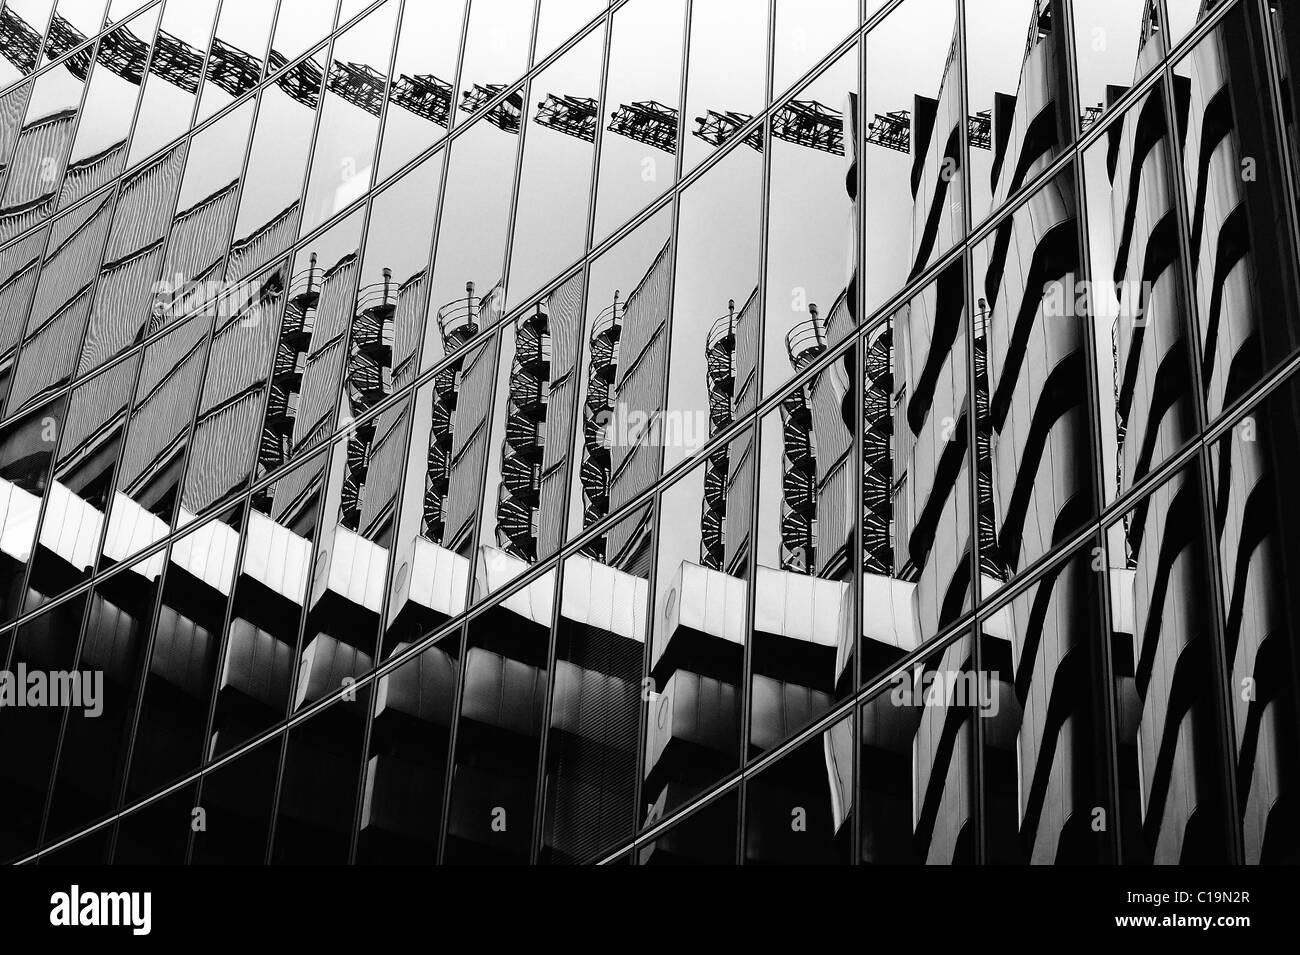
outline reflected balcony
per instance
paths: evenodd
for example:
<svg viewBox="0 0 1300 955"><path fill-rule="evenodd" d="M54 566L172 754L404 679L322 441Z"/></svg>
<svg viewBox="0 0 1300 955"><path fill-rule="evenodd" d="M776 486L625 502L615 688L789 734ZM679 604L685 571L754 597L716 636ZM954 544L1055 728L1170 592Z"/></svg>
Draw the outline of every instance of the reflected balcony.
<svg viewBox="0 0 1300 955"><path fill-rule="evenodd" d="M443 340L445 349L449 354L457 350L478 333L480 314L483 303L482 297L475 295L475 285L471 282L466 284L467 296L447 303L440 307L436 314L436 321Z"/></svg>
<svg viewBox="0 0 1300 955"><path fill-rule="evenodd" d="M535 310L519 320L515 350L515 359L517 368L537 377L545 379L549 378L549 372L551 356L551 343L548 331L548 317L544 308L539 305Z"/></svg>
<svg viewBox="0 0 1300 955"><path fill-rule="evenodd" d="M591 377L602 382L607 386L613 383L616 376L622 325L625 305L620 299L620 292L615 290L613 303L600 311L593 322L590 336L591 354Z"/></svg>
<svg viewBox="0 0 1300 955"><path fill-rule="evenodd" d="M390 269L383 269L383 281L360 287L352 332L354 345L361 351L383 364L391 364L394 327L393 321L397 301L396 290L391 281Z"/></svg>
<svg viewBox="0 0 1300 955"><path fill-rule="evenodd" d="M734 369L733 358L735 347L735 299L729 301L729 312L718 319L712 324L706 337L706 351L710 384L719 387L725 385L729 394L734 380Z"/></svg>
<svg viewBox="0 0 1300 955"><path fill-rule="evenodd" d="M816 304L809 304L810 318L798 323L786 334L786 346L790 361L796 371L803 369L824 352L827 348L825 326L818 314Z"/></svg>
<svg viewBox="0 0 1300 955"><path fill-rule="evenodd" d="M315 310L319 301L322 275L316 264L316 254L312 252L308 269L291 276L288 291L288 301L281 338L296 347L305 348L314 328Z"/></svg>

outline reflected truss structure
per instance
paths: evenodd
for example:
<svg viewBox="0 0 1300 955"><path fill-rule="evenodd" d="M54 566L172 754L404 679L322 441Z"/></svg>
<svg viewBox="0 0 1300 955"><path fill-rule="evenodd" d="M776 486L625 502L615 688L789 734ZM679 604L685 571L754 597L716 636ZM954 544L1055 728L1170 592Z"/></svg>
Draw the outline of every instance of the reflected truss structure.
<svg viewBox="0 0 1300 955"><path fill-rule="evenodd" d="M675 155L677 133L678 111L657 101L648 100L621 105L612 115L608 127L609 131L646 144Z"/></svg>
<svg viewBox="0 0 1300 955"><path fill-rule="evenodd" d="M538 110L535 120L538 124L588 142L594 142L597 123L598 104L596 98L554 94L548 94L544 100L538 103Z"/></svg>

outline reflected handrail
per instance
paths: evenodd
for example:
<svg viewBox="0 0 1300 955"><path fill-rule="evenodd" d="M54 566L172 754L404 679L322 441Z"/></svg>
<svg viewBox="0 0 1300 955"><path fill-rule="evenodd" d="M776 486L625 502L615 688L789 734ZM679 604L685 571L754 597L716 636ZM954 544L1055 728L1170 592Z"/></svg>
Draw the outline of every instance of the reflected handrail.
<svg viewBox="0 0 1300 955"><path fill-rule="evenodd" d="M786 335L786 347L791 362L796 370L800 370L819 355L826 349L826 336L824 324L820 318L815 304L809 304L809 310L811 317L796 324Z"/></svg>
<svg viewBox="0 0 1300 955"><path fill-rule="evenodd" d="M473 282L466 282L466 297L447 302L437 310L435 318L447 352L454 351L479 332L478 322L483 298L475 295L475 286Z"/></svg>

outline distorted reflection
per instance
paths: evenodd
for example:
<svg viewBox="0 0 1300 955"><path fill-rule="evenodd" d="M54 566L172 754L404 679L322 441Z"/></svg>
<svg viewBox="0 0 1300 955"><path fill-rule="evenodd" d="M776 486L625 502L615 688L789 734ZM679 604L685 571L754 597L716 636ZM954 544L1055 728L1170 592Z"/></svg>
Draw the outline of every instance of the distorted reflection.
<svg viewBox="0 0 1300 955"><path fill-rule="evenodd" d="M1211 423L1235 403L1262 377L1300 346L1300 296L1292 268L1296 258L1289 230L1279 227L1278 209L1287 201L1277 185L1281 172L1268 109L1258 93L1267 80L1256 53L1263 39L1244 10L1238 9L1195 45L1190 54L1174 65L1173 80L1182 146L1182 176L1188 204L1191 266L1197 322L1202 343L1200 372L1206 420Z"/></svg>
<svg viewBox="0 0 1300 955"><path fill-rule="evenodd" d="M749 584L749 561L753 546L754 433L751 427L662 493L659 517L674 533L659 535L651 623L649 665L654 690L648 697L642 804L649 809L642 822L647 826L688 801L740 766Z"/></svg>
<svg viewBox="0 0 1300 955"><path fill-rule="evenodd" d="M207 52L219 0L198 0L188 4L171 4L166 8L158 33L133 133L127 165L133 165L188 130L202 73L203 61Z"/></svg>
<svg viewBox="0 0 1300 955"><path fill-rule="evenodd" d="M580 256L585 247L596 128L600 114L598 97L604 30L599 28L532 80L528 91L534 112L526 129L513 233L507 307L523 301Z"/></svg>
<svg viewBox="0 0 1300 955"><path fill-rule="evenodd" d="M1199 473L1195 469L1180 471L1107 530L1113 687L1118 715L1119 781L1126 861L1132 864L1223 863L1227 861L1226 781L1233 777L1218 741L1217 696L1214 679L1212 614L1206 600L1207 556L1202 535L1204 511Z"/></svg>
<svg viewBox="0 0 1300 955"><path fill-rule="evenodd" d="M883 303L908 281L918 276L962 235L965 171L961 158L961 106L954 5L950 0L907 0L867 35L863 120L866 221L866 305L869 310Z"/></svg>
<svg viewBox="0 0 1300 955"><path fill-rule="evenodd" d="M405 4L403 9L392 79L388 92L389 107L386 115L379 159L379 180L384 178L437 139L451 124L452 90L459 54L464 5L459 3L439 4Z"/></svg>
<svg viewBox="0 0 1300 955"><path fill-rule="evenodd" d="M1299 393L1293 380L1256 408L1212 446L1210 462L1215 506L1215 524L1223 601L1223 624L1230 685L1255 691L1235 693L1230 706L1230 724L1235 734L1237 797L1242 823L1243 850L1247 864L1295 864L1298 852L1296 811L1289 800L1275 796L1291 789L1290 767L1300 755L1300 731L1285 715L1293 711L1300 689L1296 665L1297 621L1289 596L1300 538L1289 496L1300 474Z"/></svg>
<svg viewBox="0 0 1300 955"><path fill-rule="evenodd" d="M1086 132L1120 95L1150 72L1166 50L1160 0L1109 0L1104 3L1074 3L1071 8L1074 22L1080 132Z"/></svg>
<svg viewBox="0 0 1300 955"><path fill-rule="evenodd" d="M974 318L981 576L983 597L991 595L1007 580L1058 546L1094 514L1094 454L1088 408L1086 358L1088 315L1075 299L1075 290L1083 287L1079 275L1077 200L1074 178L1068 171L1057 175L997 227L992 237L973 252L976 304Z"/></svg>
<svg viewBox="0 0 1300 955"><path fill-rule="evenodd" d="M771 122L771 190L767 207L768 235L763 393L768 395L780 389L794 373L790 339L806 339L793 348L800 352L834 346L853 332L858 314L859 205L856 201L858 186L858 46L853 46L779 109Z"/></svg>
<svg viewBox="0 0 1300 955"><path fill-rule="evenodd" d="M682 61L681 40L685 3L681 0L633 0L613 13L608 72L603 112L605 128L602 135L593 241L598 242L672 185L675 179Z"/></svg>
<svg viewBox="0 0 1300 955"><path fill-rule="evenodd" d="M1107 502L1127 491L1192 438L1195 428L1190 348L1170 158L1172 143L1160 85L1155 87L1110 125L1105 136L1083 153L1088 205L1092 286L1061 285L1053 298L1070 311L1090 307L1093 318L1093 347L1099 377L1097 391L1102 440L1103 486Z"/></svg>
<svg viewBox="0 0 1300 955"><path fill-rule="evenodd" d="M393 40L398 4L389 0L335 39L331 54L333 60L323 87L324 93L307 182L300 231L302 235L365 194L372 182L374 154Z"/></svg>
<svg viewBox="0 0 1300 955"><path fill-rule="evenodd" d="M974 4L968 10L967 23L968 132L972 223L977 223L1041 173L1073 138L1075 124L1069 116L1067 74L1068 48L1062 0L1010 0L1006 2ZM1007 25L1027 25L1028 35L1023 38Z"/></svg>

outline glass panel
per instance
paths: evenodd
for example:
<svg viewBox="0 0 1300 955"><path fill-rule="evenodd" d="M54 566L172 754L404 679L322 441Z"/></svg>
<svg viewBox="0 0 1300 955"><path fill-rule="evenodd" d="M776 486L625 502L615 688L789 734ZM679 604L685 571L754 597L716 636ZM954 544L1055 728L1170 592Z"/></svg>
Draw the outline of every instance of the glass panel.
<svg viewBox="0 0 1300 955"><path fill-rule="evenodd" d="M155 6L125 25L104 36L100 42L87 89L60 196L59 207L64 208L108 182L123 169L138 94L145 77L158 20L159 6Z"/></svg>
<svg viewBox="0 0 1300 955"><path fill-rule="evenodd" d="M332 51L333 62L328 77L306 191L300 235L307 232L366 193L372 181L374 150L391 56L398 2L390 0L336 39Z"/></svg>
<svg viewBox="0 0 1300 955"><path fill-rule="evenodd" d="M860 790L860 861L869 865L971 865L975 859L976 824L973 787L976 721L988 707L980 702L991 698L974 669L972 637L968 632L891 677L890 683L862 705L858 760ZM844 756L838 755L838 774L844 774Z"/></svg>
<svg viewBox="0 0 1300 955"><path fill-rule="evenodd" d="M274 71L287 62L296 58L329 32L334 23L334 4L326 0L280 0L268 65L268 72Z"/></svg>
<svg viewBox="0 0 1300 955"><path fill-rule="evenodd" d="M529 87L529 99L537 106L525 133L519 196L513 232L507 308L523 301L581 255L585 248L596 128L600 114L598 96L604 29L597 29L535 78Z"/></svg>
<svg viewBox="0 0 1300 955"><path fill-rule="evenodd" d="M577 379L575 375L581 338L583 274L578 270L548 295L527 308L521 317L506 324L500 334L499 363L493 384L495 397L488 429L486 477L478 531L479 542L473 599L480 600L511 581L531 564L555 554L563 542L564 511L569 483L568 461L574 438Z"/></svg>
<svg viewBox="0 0 1300 955"><path fill-rule="evenodd" d="M866 58L867 81L863 114L865 123L866 305L870 312L942 255L962 233L962 195L964 178L960 154L960 109L955 37L955 12L952 0L906 0L867 35Z"/></svg>
<svg viewBox="0 0 1300 955"><path fill-rule="evenodd" d="M50 232L49 226L31 233L25 238L0 251L0 399L4 399L9 393L15 369L16 350L23 337L26 323L30 317L31 297L38 280L41 262Z"/></svg>
<svg viewBox="0 0 1300 955"><path fill-rule="evenodd" d="M857 261L858 257L857 158L858 48L853 46L773 117L770 168L771 183L768 210L768 251L763 382L764 395L778 391L792 375L825 350L852 334L858 313Z"/></svg>
<svg viewBox="0 0 1300 955"><path fill-rule="evenodd" d="M855 610L854 577L856 527L854 374L856 355L852 349L827 368L783 397L777 409L765 416L761 428L754 620L753 625L750 752L755 757L787 740L853 690ZM875 589L886 591L897 582L881 578Z"/></svg>
<svg viewBox="0 0 1300 955"><path fill-rule="evenodd" d="M131 758L126 794L128 804L156 791L202 764L215 676L245 511L241 505L173 542L162 579L162 598L151 636L140 711Z"/></svg>
<svg viewBox="0 0 1300 955"><path fill-rule="evenodd" d="M748 641L749 558L753 545L754 433L749 429L661 494L649 660L653 689L647 683L648 708L641 807L652 807L642 821L647 826L696 797L740 766L746 645ZM633 546L620 537L637 529L626 524L615 527L607 537L608 552L618 555Z"/></svg>
<svg viewBox="0 0 1300 955"><path fill-rule="evenodd" d="M283 737L279 736L202 777L195 805L203 809L207 827L192 834L191 863L201 865L259 865L265 862Z"/></svg>
<svg viewBox="0 0 1300 955"><path fill-rule="evenodd" d="M585 358L581 371L581 427L573 446L576 480L571 481L567 537L572 538L644 490L659 473L659 447L649 440L651 413L659 409L666 341L672 259L669 236L672 208L665 207L590 265L583 337ZM603 536L588 543L583 552L599 560L605 555Z"/></svg>
<svg viewBox="0 0 1300 955"><path fill-rule="evenodd" d="M310 590L301 666L313 668L346 666L346 675L356 678L370 669L376 656L379 624L382 614L390 550L355 532L350 518L358 511L352 489L359 485L361 497L365 492L364 475L358 476L355 434L364 434L369 427L365 422L330 445L322 495L323 509ZM295 708L319 698L327 689L315 675L305 697L300 676Z"/></svg>
<svg viewBox="0 0 1300 955"><path fill-rule="evenodd" d="M126 434L123 455L118 470L102 551L101 567L125 561L141 549L164 538L174 524L197 399L201 391L210 327L201 320L191 319L146 346Z"/></svg>
<svg viewBox="0 0 1300 955"><path fill-rule="evenodd" d="M108 865L113 831L113 825L106 825L79 839L50 852L41 854L38 861L40 865L59 866Z"/></svg>
<svg viewBox="0 0 1300 955"><path fill-rule="evenodd" d="M774 65L774 92L778 95L813 67L837 45L848 37L858 24L858 4L853 0L776 0L776 14Z"/></svg>
<svg viewBox="0 0 1300 955"><path fill-rule="evenodd" d="M1069 92L1067 84L1068 40L1061 0L1002 0L996 3L971 3L967 9L968 140L970 151L972 222L978 223L1036 176L1058 156L1062 146L1073 139L1075 123L1069 118ZM1027 37L1009 26L1027 29Z"/></svg>
<svg viewBox="0 0 1300 955"><path fill-rule="evenodd" d="M0 55L0 88L4 88L38 68L40 50L50 19L55 0L8 0L0 12L0 21L11 38Z"/></svg>
<svg viewBox="0 0 1300 955"><path fill-rule="evenodd" d="M84 594L24 624L0 638L0 655L9 650L7 661L0 656L7 684L19 673L25 673L29 681L36 673L57 680L70 673L72 681L66 684L71 692L68 700L46 700L54 705L6 706L0 714L0 745L10 757L0 762L0 784L4 785L6 811L0 823L0 858L7 862L37 849L44 810L55 762L58 742L65 719L79 721L90 717L94 707L105 702L96 692L94 674L75 671L76 654L87 600ZM27 693L29 685L26 680L8 685L9 692Z"/></svg>
<svg viewBox="0 0 1300 955"><path fill-rule="evenodd" d="M619 382L620 403L655 418L666 407L658 429L665 470L698 451L708 438L756 405L758 354L762 157L747 148L737 148L684 192L680 200L671 330L671 356L664 367L669 341L665 331L650 327L636 329L637 336L650 339L639 365L632 368L633 383ZM638 451L648 472L657 463L658 447ZM636 361L632 347L637 339L625 328L628 357Z"/></svg>
<svg viewBox="0 0 1300 955"><path fill-rule="evenodd" d="M459 632L436 645L432 645L378 681L366 763L357 846L357 861L362 864L434 864L438 859L448 756L459 674ZM410 646L403 642L393 648L395 652Z"/></svg>
<svg viewBox="0 0 1300 955"><path fill-rule="evenodd" d="M392 82L388 90L389 107L385 118L378 177L381 181L440 137L449 126L454 82L459 55L465 4L453 3L407 3L403 9Z"/></svg>
<svg viewBox="0 0 1300 955"><path fill-rule="evenodd" d="M735 137L739 128L751 119L766 103L766 81L768 10L766 3L733 4L723 0L694 0L691 9L688 82L686 105L687 131L692 134L686 139L683 170L687 173L715 149ZM761 127L746 141L752 148L761 149L763 133Z"/></svg>
<svg viewBox="0 0 1300 955"><path fill-rule="evenodd" d="M632 0L613 14L609 69L603 108L608 121L601 136L594 242L598 243L675 182L678 115L681 91L683 0Z"/></svg>
<svg viewBox="0 0 1300 955"><path fill-rule="evenodd" d="M850 862L853 848L851 818L855 719L850 715L802 744L746 783L746 865L844 865Z"/></svg>
<svg viewBox="0 0 1300 955"><path fill-rule="evenodd" d="M256 127L246 169L226 280L237 281L280 252L285 251L298 233L299 204L316 115L323 65L323 47L268 87L261 94Z"/></svg>
<svg viewBox="0 0 1300 955"><path fill-rule="evenodd" d="M218 301L210 355L193 435L193 444L180 497L178 527L188 524L196 514L210 512L215 505L243 491L256 469L267 398L266 385L269 377L283 384L284 377L300 372L291 356L283 354L279 346L285 337L280 322L289 280L289 264L287 260L274 269L232 289Z"/></svg>
<svg viewBox="0 0 1300 955"><path fill-rule="evenodd" d="M426 268L435 220L438 181L442 171L442 156L429 158L373 201L356 311L351 330L349 368L344 386L348 414L357 420L383 397L409 384L416 369L416 352L426 312ZM397 509L397 499L410 425L408 401L388 408L351 431L347 475L343 486L340 519L348 528L386 548L392 545Z"/></svg>
<svg viewBox="0 0 1300 955"><path fill-rule="evenodd" d="M261 76L275 5L259 0L223 0L208 62L196 122L206 119L240 95L254 87Z"/></svg>
<svg viewBox="0 0 1300 955"><path fill-rule="evenodd" d="M556 580L554 569L469 622L468 629L443 860L449 864L519 864L531 860L538 784L538 768L549 682L548 659Z"/></svg>
<svg viewBox="0 0 1300 955"><path fill-rule="evenodd" d="M420 368L428 369L456 349L470 335L496 325L504 311L504 262L508 237L511 189L505 185L514 181L522 90L515 90L507 102L475 124L452 144L432 274L430 306L436 320L426 323Z"/></svg>
<svg viewBox="0 0 1300 955"><path fill-rule="evenodd" d="M66 392L7 425L0 432L0 559L3 563L5 584L0 589L0 622L7 622L17 616L24 603L23 580L36 542L43 497L50 482L50 470L54 459L60 421L65 419L68 396Z"/></svg>
<svg viewBox="0 0 1300 955"><path fill-rule="evenodd" d="M1297 858L1296 824L1289 771L1300 752L1300 736L1293 718L1298 686L1296 665L1297 631L1290 583L1295 577L1300 538L1289 496L1300 474L1297 391L1294 377L1211 446L1210 467L1213 478L1215 526L1223 600L1226 658L1229 664L1230 712L1236 747L1237 800L1243 823L1243 844L1246 864L1286 863Z"/></svg>
<svg viewBox="0 0 1300 955"><path fill-rule="evenodd" d="M974 703L983 721L983 774L987 862L994 864L1096 864L1112 860L1108 770L1103 741L1107 717L1101 692L1094 692L1101 670L1096 654L1099 643L1102 550L1095 537L1029 588L981 621L981 671Z"/></svg>
<svg viewBox="0 0 1300 955"><path fill-rule="evenodd" d="M4 183L11 149L19 135L28 97L35 82L30 80L9 89L0 96L0 188ZM0 20L8 12L7 8L0 11Z"/></svg>
<svg viewBox="0 0 1300 955"><path fill-rule="evenodd" d="M863 340L862 445L863 568L861 674L864 684L955 621L972 601L972 556L971 473L967 412L967 360L962 268L956 263L870 331Z"/></svg>
<svg viewBox="0 0 1300 955"><path fill-rule="evenodd" d="M603 12L608 5L606 0L541 0L538 21L536 44L533 62L538 63L560 46L592 19Z"/></svg>
<svg viewBox="0 0 1300 955"><path fill-rule="evenodd" d="M165 11L154 49L131 144L128 165L133 165L185 132L189 127L212 31L218 0L197 0L197 2L169 4Z"/></svg>
<svg viewBox="0 0 1300 955"><path fill-rule="evenodd" d="M349 861L367 717L373 693L373 684L365 684L288 731L270 857L271 864L342 865ZM327 665L320 657L310 668L312 684L318 677L333 676L320 671L351 672L351 667L335 656ZM299 678L299 697L310 670L305 656Z"/></svg>
<svg viewBox="0 0 1300 955"><path fill-rule="evenodd" d="M234 583L229 620L223 639L211 728L205 757L213 759L244 743L280 722L288 712L302 615L309 584L314 540L318 534L325 455L319 453L283 475L279 480L254 495L245 530L245 542Z"/></svg>
<svg viewBox="0 0 1300 955"><path fill-rule="evenodd" d="M60 65L41 74L34 82L22 127L17 137L9 165L9 172L0 206L0 241L5 241L40 221L52 212L65 169L85 85L85 79L91 68L92 50L86 47Z"/></svg>
<svg viewBox="0 0 1300 955"><path fill-rule="evenodd" d="M984 595L1043 557L1093 517L1095 459L1089 410L1085 348L1089 346L1088 316L1076 301L1079 273L1075 182L1068 169L1055 177L999 225L992 237L972 252L976 302L974 334L976 352L977 434L979 456L981 573L986 580Z"/></svg>
<svg viewBox="0 0 1300 955"><path fill-rule="evenodd" d="M1277 0L1270 0L1265 11L1264 31L1271 34L1269 38L1277 50L1276 72L1269 71L1268 83L1284 104L1300 101L1300 70L1296 67L1300 54L1300 17L1293 6ZM1300 130L1293 110L1284 110L1279 136L1290 148L1285 151L1288 159L1277 162L1280 167L1289 168L1294 181L1300 173ZM1285 200L1300 213L1300 193ZM1254 17L1247 20L1248 27L1254 23Z"/></svg>
<svg viewBox="0 0 1300 955"><path fill-rule="evenodd" d="M345 382L349 374L349 336L355 310L359 269L358 254L364 210L358 210L298 251L294 261L288 301L286 305L285 331L293 338L281 341L294 351L295 368L300 368L300 379L283 381L280 392L269 400L265 425L271 426L277 438L279 461L288 460L316 447L347 422L339 416L351 414L344 404ZM275 460L267 456L265 462L269 469Z"/></svg>
<svg viewBox="0 0 1300 955"><path fill-rule="evenodd" d="M542 861L554 864L589 862L635 833L637 765L642 713L653 694L653 683L644 676L650 548L625 548L609 557L578 553L565 559L556 641L556 672L548 735ZM612 536L620 540L647 535L653 524L648 506L630 514Z"/></svg>
<svg viewBox="0 0 1300 955"><path fill-rule="evenodd" d="M61 20L70 28L80 34L82 38L95 36L103 25L106 5L106 0L59 0L55 15L56 21ZM119 9L123 6L119 1Z"/></svg>
<svg viewBox="0 0 1300 955"><path fill-rule="evenodd" d="M1177 474L1107 529L1114 695L1116 700L1124 863L1131 864L1170 864L1223 863L1227 857L1228 820L1224 808L1225 789L1233 775L1222 752L1218 682L1215 676L1213 618L1205 582L1209 569L1203 541L1204 516L1199 477L1195 468Z"/></svg>
<svg viewBox="0 0 1300 955"><path fill-rule="evenodd" d="M11 382L8 407L11 414L40 395L47 387L66 381L77 368L78 354L93 308L96 275L113 211L112 196L106 191L56 220L51 225L45 258L28 317L27 331ZM130 299L121 303L127 316L140 317L146 303L140 301L138 311L130 308Z"/></svg>
<svg viewBox="0 0 1300 955"><path fill-rule="evenodd" d="M1216 4L1207 4L1201 0L1166 0L1169 19L1168 42L1169 47L1176 46L1197 23L1204 13L1211 11Z"/></svg>
<svg viewBox="0 0 1300 955"><path fill-rule="evenodd" d="M1184 187L1190 222L1190 250L1201 351L1201 375L1207 421L1214 420L1300 345L1300 297L1296 285L1296 256L1285 218L1278 213L1286 204L1270 112L1260 92L1268 81L1258 53L1263 40L1245 7L1239 7L1174 67L1180 122Z"/></svg>
<svg viewBox="0 0 1300 955"><path fill-rule="evenodd" d="M534 0L479 0L469 5L469 15L460 80L460 110L471 113L481 109L484 103L523 75L528 63L528 55L533 33Z"/></svg>
<svg viewBox="0 0 1300 955"><path fill-rule="evenodd" d="M458 355L416 393L412 414L412 435L405 465L405 488L396 518L395 567L382 652L386 659L399 642L411 643L433 632L466 609L476 526L474 521L484 488L483 464L487 445L486 420L495 382L496 342L467 344L449 338Z"/></svg>
<svg viewBox="0 0 1300 955"><path fill-rule="evenodd" d="M69 396L66 413L59 425L58 454L41 524L40 535L26 594L27 612L60 595L87 578L99 555L109 497L120 460L127 409L131 399L139 363L138 357L123 362L76 387Z"/></svg>
<svg viewBox="0 0 1300 955"><path fill-rule="evenodd" d="M1083 153L1092 287L1053 289L1054 309L1077 311L1080 305L1092 308L1105 502L1125 492L1190 440L1195 424L1190 355L1169 159L1170 147L1160 87L1155 88L1110 126L1106 135Z"/></svg>
<svg viewBox="0 0 1300 955"><path fill-rule="evenodd" d="M737 857L737 824L739 803L737 790L733 788L715 799L637 850L637 864L647 866L734 865ZM664 814L660 807L652 806L651 812L657 822Z"/></svg>
<svg viewBox="0 0 1300 955"><path fill-rule="evenodd" d="M112 865L165 865L178 866L184 863L187 855L190 831L194 823L193 809L196 785L191 783L140 809L135 810L119 821L112 861Z"/></svg>
<svg viewBox="0 0 1300 955"><path fill-rule="evenodd" d="M1072 3L1075 38L1080 132L1086 131L1114 101L1145 76L1165 53L1159 0L1103 0L1099 2Z"/></svg>
<svg viewBox="0 0 1300 955"><path fill-rule="evenodd" d="M162 550L103 579L89 595L90 605L76 665L79 670L95 673L103 703L101 712L92 719L70 713L66 723L49 808L44 842L50 843L117 809L129 758L138 697L149 652L149 641L166 553Z"/></svg>
<svg viewBox="0 0 1300 955"><path fill-rule="evenodd" d="M145 5L148 0L110 0L104 26L110 26L120 23L124 19Z"/></svg>
<svg viewBox="0 0 1300 955"><path fill-rule="evenodd" d="M160 322L173 321L216 299L224 285L222 278L244 170L243 165L256 104L250 99L193 137L188 148L176 146L156 168L169 177L174 162L185 162L160 284L155 291L154 312Z"/></svg>

